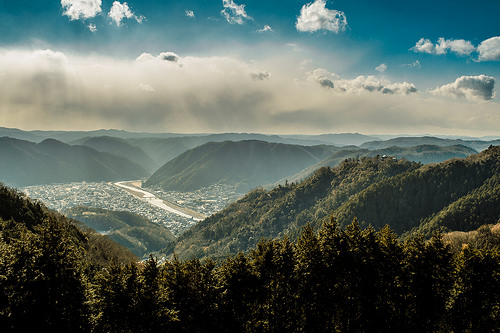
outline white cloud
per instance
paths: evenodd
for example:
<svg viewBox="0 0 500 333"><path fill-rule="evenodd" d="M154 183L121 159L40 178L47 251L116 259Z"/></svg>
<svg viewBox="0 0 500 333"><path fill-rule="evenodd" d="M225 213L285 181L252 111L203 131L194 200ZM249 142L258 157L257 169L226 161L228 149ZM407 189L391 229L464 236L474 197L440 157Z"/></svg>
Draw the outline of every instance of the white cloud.
<svg viewBox="0 0 500 333"><path fill-rule="evenodd" d="M478 50L479 54L478 61L487 61L496 60L496 61L500 60L500 37L493 37L484 41L478 46Z"/></svg>
<svg viewBox="0 0 500 333"><path fill-rule="evenodd" d="M88 25L88 29L92 32L97 32L97 28L95 24L91 23Z"/></svg>
<svg viewBox="0 0 500 333"><path fill-rule="evenodd" d="M265 25L262 29L258 29L257 32L262 33L267 32L271 32L273 31L271 27L269 25Z"/></svg>
<svg viewBox="0 0 500 333"><path fill-rule="evenodd" d="M435 54L445 54L449 51L461 56L467 56L476 51L475 45L474 47L471 42L462 39L454 40L446 40L442 37L438 39L438 42L435 47Z"/></svg>
<svg viewBox="0 0 500 333"><path fill-rule="evenodd" d="M376 71L381 72L381 73L386 71L388 67L387 64L383 63L381 64L375 68Z"/></svg>
<svg viewBox="0 0 500 333"><path fill-rule="evenodd" d="M392 83L387 80L381 80L374 76L365 76L361 75L351 80L340 80L335 82L337 87L341 90L353 94L361 94L367 92L378 92L384 94L395 94L408 95L418 92L414 84L406 82L396 83Z"/></svg>
<svg viewBox="0 0 500 333"><path fill-rule="evenodd" d="M472 54L470 53L476 52L476 47L469 41L461 39L456 40L450 39L444 39L442 36L435 45L428 39L422 38L417 42L415 46L410 49L417 53L426 53L431 54L442 55L447 53L452 52L460 56L468 56Z"/></svg>
<svg viewBox="0 0 500 333"><path fill-rule="evenodd" d="M413 48L409 49L417 53L426 53L431 54L435 52L435 48L433 43L428 39L421 38L416 44Z"/></svg>
<svg viewBox="0 0 500 333"><path fill-rule="evenodd" d="M185 10L185 16L192 18L196 17L195 16L195 14L193 10Z"/></svg>
<svg viewBox="0 0 500 333"><path fill-rule="evenodd" d="M223 0L223 5L224 9L221 11L221 15L225 18L228 23L233 24L243 24L244 19L251 19L247 14L245 10L245 4L238 5L232 0Z"/></svg>
<svg viewBox="0 0 500 333"><path fill-rule="evenodd" d="M310 3L303 6L300 12L300 15L297 20L296 25L296 30L304 32L314 32L320 30L328 30L337 33L345 30L347 26L347 22L345 14L341 11L335 10L330 10L326 8L326 0L317 0L313 3Z"/></svg>
<svg viewBox="0 0 500 333"><path fill-rule="evenodd" d="M455 82L439 87L431 91L433 94L454 97L461 97L473 101L484 101L492 99L495 95L494 92L495 78L484 75L477 76L463 76L456 79Z"/></svg>
<svg viewBox="0 0 500 333"><path fill-rule="evenodd" d="M101 10L102 0L61 0L61 5L64 10L63 15L67 16L72 20L82 20L95 17L97 14L101 13L102 9Z"/></svg>
<svg viewBox="0 0 500 333"><path fill-rule="evenodd" d="M309 73L308 74L308 80L319 83L322 87L331 89L339 94L357 94L355 95L377 92L388 95L396 94L397 95L408 95L416 93L417 90L414 84L406 82L394 83L384 79L380 79L374 76L365 76L361 75L353 79L343 79L335 73L331 73L324 69L316 69Z"/></svg>
<svg viewBox="0 0 500 333"><path fill-rule="evenodd" d="M123 4L118 1L114 1L112 6L108 14L108 15L117 26L121 26L122 20L126 18L129 19L133 18L134 19L139 23L140 23L144 20L144 16L136 16L132 11L128 5L126 1Z"/></svg>

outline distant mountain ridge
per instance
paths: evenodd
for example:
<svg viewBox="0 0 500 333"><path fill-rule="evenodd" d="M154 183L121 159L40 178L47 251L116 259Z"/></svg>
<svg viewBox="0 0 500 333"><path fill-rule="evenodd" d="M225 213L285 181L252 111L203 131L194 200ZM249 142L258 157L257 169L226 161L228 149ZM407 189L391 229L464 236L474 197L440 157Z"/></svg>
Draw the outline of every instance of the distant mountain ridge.
<svg viewBox="0 0 500 333"><path fill-rule="evenodd" d="M400 147L393 146L386 148L373 150L357 148L348 148L340 150L323 160L305 169L294 175L292 175L275 183L274 185L283 184L287 181L290 182L298 182L310 176L318 169L322 167L334 167L347 158L368 157L373 157L377 155L383 156L385 155L401 159L401 157L410 161L419 162L424 164L431 163L438 163L453 158L464 158L473 154L477 154L476 150L462 145L446 146L424 145L418 145L420 146Z"/></svg>
<svg viewBox="0 0 500 333"><path fill-rule="evenodd" d="M158 186L168 190L189 191L219 183L235 186L240 192L245 191L260 185L265 185L275 181L288 174L292 174L301 170L306 167L319 161L339 149L333 146L304 146L275 143L253 140L245 141L228 141L207 143L187 151L164 165L145 182L145 186Z"/></svg>
<svg viewBox="0 0 500 333"><path fill-rule="evenodd" d="M477 151L481 151L492 145L500 145L500 139L484 141L480 140L469 140L455 139L441 138L429 136L424 136L422 137L400 137L382 141L378 140L374 141L366 142L360 145L360 148L369 149L382 149L396 146L397 147L408 147L420 145L450 146L459 145L466 146L474 149Z"/></svg>
<svg viewBox="0 0 500 333"><path fill-rule="evenodd" d="M0 142L0 181L15 186L20 186L81 181L104 181L128 179L135 179L147 176L148 172L142 167L124 158L107 153L99 152L89 147L81 146L72 146L53 139L47 139L38 144L32 142L5 137L1 137Z"/></svg>
<svg viewBox="0 0 500 333"><path fill-rule="evenodd" d="M103 152L126 158L131 161L141 166L151 174L158 169L160 165L155 161L139 147L132 144L127 140L115 137L107 136L100 136L96 137L87 137L70 142L71 145L82 145L90 147L100 152Z"/></svg>

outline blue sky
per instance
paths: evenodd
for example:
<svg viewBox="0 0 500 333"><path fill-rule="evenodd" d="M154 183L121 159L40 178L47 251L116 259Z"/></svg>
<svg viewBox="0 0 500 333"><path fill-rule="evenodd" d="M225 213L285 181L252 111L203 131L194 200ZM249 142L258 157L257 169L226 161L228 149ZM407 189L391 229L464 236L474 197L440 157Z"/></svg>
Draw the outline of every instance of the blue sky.
<svg viewBox="0 0 500 333"><path fill-rule="evenodd" d="M305 133L354 132L388 134L500 135L500 106L495 82L500 76L500 2L488 0L471 1L371 1L361 0L271 1L233 0L185 1L145 0L141 1L73 0L0 0L0 126L28 129L75 129L119 128L139 131Z"/></svg>

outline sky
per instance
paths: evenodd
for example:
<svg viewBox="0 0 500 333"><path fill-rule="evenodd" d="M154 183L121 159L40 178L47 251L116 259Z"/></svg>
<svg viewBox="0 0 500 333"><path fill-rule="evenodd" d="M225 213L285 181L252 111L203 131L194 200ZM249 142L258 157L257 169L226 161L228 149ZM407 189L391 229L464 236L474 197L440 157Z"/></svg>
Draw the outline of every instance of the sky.
<svg viewBox="0 0 500 333"><path fill-rule="evenodd" d="M254 0L132 0L126 1L88 0L0 0L0 126L24 129L67 130L123 129L132 131L185 133L244 132L285 134L311 134L357 132L367 134L410 134L419 135L500 136L500 97L497 82L500 77L500 1L430 0L409 1L319 0L258 1Z"/></svg>

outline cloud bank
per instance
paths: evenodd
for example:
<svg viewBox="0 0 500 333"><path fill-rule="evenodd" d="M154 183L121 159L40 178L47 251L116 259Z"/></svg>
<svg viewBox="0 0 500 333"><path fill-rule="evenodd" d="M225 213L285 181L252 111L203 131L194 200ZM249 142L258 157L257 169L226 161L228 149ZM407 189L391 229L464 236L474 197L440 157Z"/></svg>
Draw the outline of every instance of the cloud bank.
<svg viewBox="0 0 500 333"><path fill-rule="evenodd" d="M310 3L303 6L300 12L300 16L297 18L296 25L296 30L303 32L314 32L320 30L325 30L337 33L346 29L347 25L347 20L345 15L342 11L326 9L326 0L317 0L313 3Z"/></svg>
<svg viewBox="0 0 500 333"><path fill-rule="evenodd" d="M456 79L454 83L447 84L432 90L432 93L439 95L465 98L472 101L488 101L495 97L494 91L495 79L492 77L484 75L480 75L478 76L463 76Z"/></svg>
<svg viewBox="0 0 500 333"><path fill-rule="evenodd" d="M173 52L164 52L157 54L144 53L135 59L128 60L102 57L83 57L50 50L33 51L0 51L0 123L4 126L28 129L76 129L117 128L145 131L202 132L244 131L284 133L299 132L310 133L343 131L429 133L452 134L460 130L464 133L497 133L500 122L499 105L492 100L494 79L486 76L463 77L431 94L417 91L414 84L406 82L393 82L373 76L358 76L354 78L343 78L324 69L315 69L310 72L290 71L300 58L281 57L278 62L247 62L229 57L202 57L180 56ZM466 97L453 99L443 99L432 94ZM488 99L489 103L476 103Z"/></svg>

